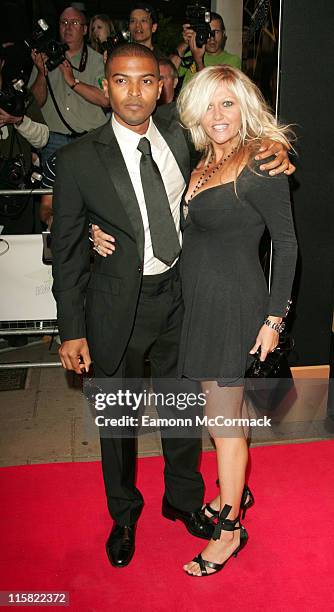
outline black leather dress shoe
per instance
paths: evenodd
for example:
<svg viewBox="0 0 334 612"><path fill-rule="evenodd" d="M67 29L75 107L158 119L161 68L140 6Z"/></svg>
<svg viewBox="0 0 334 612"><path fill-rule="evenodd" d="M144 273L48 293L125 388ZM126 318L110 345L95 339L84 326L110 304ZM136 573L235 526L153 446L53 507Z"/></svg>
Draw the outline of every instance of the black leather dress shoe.
<svg viewBox="0 0 334 612"><path fill-rule="evenodd" d="M136 524L129 526L121 526L115 523L112 529L106 544L106 550L110 563L115 567L123 567L129 564L135 551L135 534Z"/></svg>
<svg viewBox="0 0 334 612"><path fill-rule="evenodd" d="M176 508L169 503L165 496L164 496L162 504L162 513L165 518L175 521L177 519L183 522L189 533L200 538L210 540L212 536L214 528L213 524L201 510L194 512L187 512Z"/></svg>

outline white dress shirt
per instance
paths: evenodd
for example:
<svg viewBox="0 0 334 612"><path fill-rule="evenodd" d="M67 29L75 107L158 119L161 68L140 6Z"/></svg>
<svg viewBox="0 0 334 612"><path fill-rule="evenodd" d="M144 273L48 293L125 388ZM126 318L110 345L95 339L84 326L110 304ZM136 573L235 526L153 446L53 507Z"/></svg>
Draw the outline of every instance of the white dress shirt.
<svg viewBox="0 0 334 612"><path fill-rule="evenodd" d="M140 173L140 164L141 154L137 147L141 138L145 137L150 141L152 156L158 167L162 178L181 245L180 218L180 202L186 184L178 165L169 147L150 117L148 131L144 134L139 134L120 124L113 114L112 119L112 126L123 156L138 202L143 222L145 240L144 245L144 260L143 275L161 274L171 268L176 262L169 266L156 258L153 253L147 210L142 185Z"/></svg>

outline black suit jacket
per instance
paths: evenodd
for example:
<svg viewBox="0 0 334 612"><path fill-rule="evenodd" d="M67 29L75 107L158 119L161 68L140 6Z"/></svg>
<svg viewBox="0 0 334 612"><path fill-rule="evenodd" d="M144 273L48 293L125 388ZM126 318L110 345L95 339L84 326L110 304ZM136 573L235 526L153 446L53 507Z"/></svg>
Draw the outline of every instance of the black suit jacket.
<svg viewBox="0 0 334 612"><path fill-rule="evenodd" d="M113 373L120 363L130 337L139 296L143 269L144 245L144 231L139 207L127 169L110 122L57 152L56 180L54 192L54 217L52 229L53 273L53 292L57 303L59 331L62 341L87 337L92 359L109 374ZM186 182L189 178L190 166L189 143L184 132L174 117L167 118L165 112L161 118L157 112L154 117L154 122L173 153ZM116 238L116 249L113 255L106 258L96 256L92 270L90 263L90 249L88 237L89 223L95 223Z"/></svg>

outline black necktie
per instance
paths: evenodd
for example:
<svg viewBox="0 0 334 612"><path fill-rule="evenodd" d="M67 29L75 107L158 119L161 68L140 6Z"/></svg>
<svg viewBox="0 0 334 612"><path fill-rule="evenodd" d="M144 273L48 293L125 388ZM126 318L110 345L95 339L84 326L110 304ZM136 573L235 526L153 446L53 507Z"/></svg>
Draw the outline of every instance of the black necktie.
<svg viewBox="0 0 334 612"><path fill-rule="evenodd" d="M140 172L147 211L154 256L166 264L171 265L180 252L180 245L174 221L172 216L168 199L161 175L158 167L152 157L150 142L145 136L140 139L137 149L142 153L140 163Z"/></svg>

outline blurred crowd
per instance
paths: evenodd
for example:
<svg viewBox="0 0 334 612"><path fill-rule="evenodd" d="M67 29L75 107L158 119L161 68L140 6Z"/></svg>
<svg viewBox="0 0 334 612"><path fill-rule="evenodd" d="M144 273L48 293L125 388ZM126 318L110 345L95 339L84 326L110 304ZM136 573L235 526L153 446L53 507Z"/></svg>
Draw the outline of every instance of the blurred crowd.
<svg viewBox="0 0 334 612"><path fill-rule="evenodd" d="M103 89L104 65L108 56L117 45L132 41L146 46L152 50L158 59L163 87L159 105L173 104L183 84L188 82L196 72L209 65L227 64L241 68L241 59L225 50L227 36L222 15L212 12L198 29L187 21L180 30L180 41L173 53L167 56L156 44L155 36L159 26L157 10L145 3L136 3L124 22L116 22L108 14L98 14L88 19L84 13L73 7L66 8L59 17L58 36L53 40L47 36L48 26L42 19L26 45L22 42L3 41L0 47L0 190L25 190L23 195L0 194L0 233L6 234L35 233L50 225L52 218L52 195L46 194L41 197L32 197L29 191L37 188L52 189L55 178L57 149L108 121L113 112Z"/></svg>

